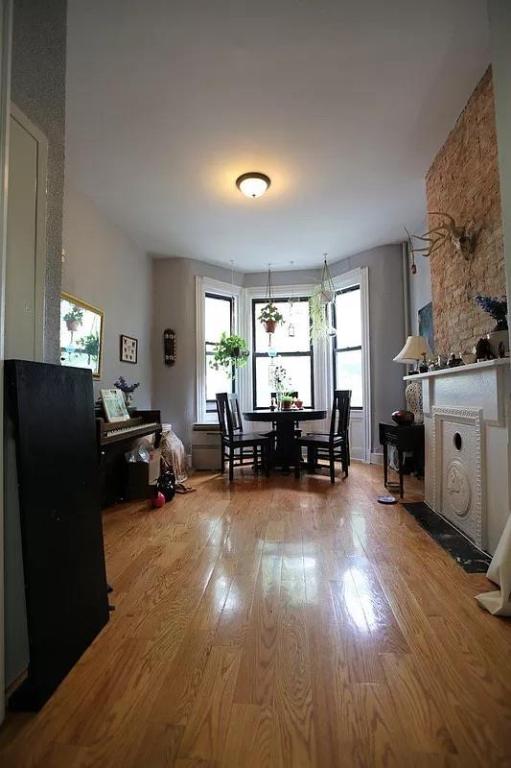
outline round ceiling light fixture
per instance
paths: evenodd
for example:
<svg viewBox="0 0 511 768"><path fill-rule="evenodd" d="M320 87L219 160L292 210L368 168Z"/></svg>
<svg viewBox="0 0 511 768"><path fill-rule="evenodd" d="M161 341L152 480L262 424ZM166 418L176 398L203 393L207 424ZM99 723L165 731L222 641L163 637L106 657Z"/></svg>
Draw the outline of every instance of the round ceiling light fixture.
<svg viewBox="0 0 511 768"><path fill-rule="evenodd" d="M252 198L256 198L263 195L271 185L271 180L267 175L259 172L248 172L238 177L236 181L236 185L241 192L246 196Z"/></svg>

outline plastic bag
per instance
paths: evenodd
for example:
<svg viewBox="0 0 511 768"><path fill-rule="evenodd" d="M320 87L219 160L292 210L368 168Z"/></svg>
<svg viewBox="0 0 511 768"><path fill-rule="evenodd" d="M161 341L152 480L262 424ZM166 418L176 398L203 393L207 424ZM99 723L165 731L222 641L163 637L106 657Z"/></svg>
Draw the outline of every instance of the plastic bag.
<svg viewBox="0 0 511 768"><path fill-rule="evenodd" d="M184 447L182 442L173 431L171 424L162 424L162 434L160 446L162 458L172 470L174 474L176 483L180 484L185 482L187 478L186 463L186 456Z"/></svg>
<svg viewBox="0 0 511 768"><path fill-rule="evenodd" d="M145 445L139 445L134 449L125 453L125 458L128 463L149 463L151 456L149 451Z"/></svg>

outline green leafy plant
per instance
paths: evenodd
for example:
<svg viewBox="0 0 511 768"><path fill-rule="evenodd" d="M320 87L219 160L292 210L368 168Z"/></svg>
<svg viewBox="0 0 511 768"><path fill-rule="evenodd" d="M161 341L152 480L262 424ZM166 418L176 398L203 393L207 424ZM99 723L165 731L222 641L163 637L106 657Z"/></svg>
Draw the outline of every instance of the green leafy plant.
<svg viewBox="0 0 511 768"><path fill-rule="evenodd" d="M277 324L283 323L284 318L273 302L271 300L263 306L259 314L258 319L265 327L267 333L273 333Z"/></svg>
<svg viewBox="0 0 511 768"><path fill-rule="evenodd" d="M280 398L280 402L281 408L285 410L291 408L294 398L288 394L283 394Z"/></svg>
<svg viewBox="0 0 511 768"><path fill-rule="evenodd" d="M88 365L90 365L91 359L97 360L99 353L99 335L96 333L92 333L79 340L82 350L88 357Z"/></svg>
<svg viewBox="0 0 511 768"><path fill-rule="evenodd" d="M226 373L234 378L235 370L246 365L249 354L247 343L243 338L237 335L228 335L224 332L221 336L220 340L216 346L213 358L210 362L210 367L216 370L224 369Z"/></svg>
<svg viewBox="0 0 511 768"><path fill-rule="evenodd" d="M81 324L82 326L83 320L84 310L74 304L69 311L63 316L63 319L66 324L67 329L71 332L76 331Z"/></svg>

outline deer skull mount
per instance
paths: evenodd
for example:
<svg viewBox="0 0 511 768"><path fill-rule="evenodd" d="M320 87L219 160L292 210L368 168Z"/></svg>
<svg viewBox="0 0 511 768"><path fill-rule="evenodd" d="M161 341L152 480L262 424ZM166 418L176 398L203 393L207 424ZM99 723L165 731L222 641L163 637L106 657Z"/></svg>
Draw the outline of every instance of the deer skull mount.
<svg viewBox="0 0 511 768"><path fill-rule="evenodd" d="M459 227L452 216L446 213L438 212L428 212L428 216L437 216L443 219L438 225L422 235L412 235L406 229L412 260L411 271L414 275L417 270L415 262L415 255L418 254L429 257L443 245L449 242L454 246L455 250L463 256L465 260L469 260L475 249L477 234L472 223ZM413 240L420 241L421 245L416 247Z"/></svg>

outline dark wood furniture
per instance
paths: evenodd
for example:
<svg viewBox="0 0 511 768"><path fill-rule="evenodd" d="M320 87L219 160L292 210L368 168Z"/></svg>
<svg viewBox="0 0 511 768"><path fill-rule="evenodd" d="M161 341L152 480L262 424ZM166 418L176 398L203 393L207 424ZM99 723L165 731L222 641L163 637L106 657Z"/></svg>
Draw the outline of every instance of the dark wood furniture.
<svg viewBox="0 0 511 768"><path fill-rule="evenodd" d="M236 394L218 393L216 396L218 413L221 432L221 470L223 475L225 468L225 462L228 461L229 473L229 481L232 482L234 477L234 467L253 463L256 472L261 464L268 476L270 465L271 437L256 433L244 433L239 402Z"/></svg>
<svg viewBox="0 0 511 768"><path fill-rule="evenodd" d="M96 420L97 449L99 458L99 470L100 496L102 508L129 498L127 487L128 466L124 454L129 451L135 439L155 434L155 447L159 446L162 430L160 410L139 410L130 420L119 422L109 422L100 416Z"/></svg>
<svg viewBox="0 0 511 768"><path fill-rule="evenodd" d="M390 489L399 488L400 497L403 498L403 452L409 452L413 453L415 460L418 473L422 475L424 462L424 424L400 425L393 423L379 423L379 435L380 443L383 447L384 483L385 487ZM388 480L388 445L397 447L398 463L399 484L391 483Z"/></svg>
<svg viewBox="0 0 511 768"><path fill-rule="evenodd" d="M336 390L334 394L331 417L330 430L328 434L311 433L303 435L296 440L298 460L295 464L295 473L298 478L300 473L302 447L306 447L308 451L308 463L310 467L316 467L319 458L326 458L329 462L330 479L331 483L335 483L335 461L340 460L345 477L348 477L348 469L350 462L349 439L349 427L351 390Z"/></svg>
<svg viewBox="0 0 511 768"><path fill-rule="evenodd" d="M92 374L89 370L10 359L5 364L5 387L7 419L15 439L24 579L29 648L28 676L11 696L10 707L18 709L40 709L109 619L101 516L99 503Z"/></svg>
<svg viewBox="0 0 511 768"><path fill-rule="evenodd" d="M276 426L276 438L273 453L271 459L272 466L280 466L286 471L297 462L297 457L295 441L295 422L319 420L325 419L327 415L326 410L312 409L306 409L300 410L294 409L275 411L266 409L246 412L243 415L246 420L252 422L274 422Z"/></svg>

